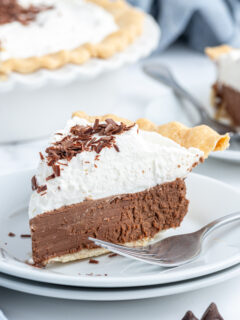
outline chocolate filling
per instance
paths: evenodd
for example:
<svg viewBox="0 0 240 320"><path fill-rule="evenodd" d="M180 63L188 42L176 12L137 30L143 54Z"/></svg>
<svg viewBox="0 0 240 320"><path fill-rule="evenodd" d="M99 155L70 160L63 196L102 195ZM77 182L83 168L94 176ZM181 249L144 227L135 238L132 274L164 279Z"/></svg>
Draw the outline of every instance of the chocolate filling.
<svg viewBox="0 0 240 320"><path fill-rule="evenodd" d="M240 92L239 92L232 88L228 86L217 83L213 85L213 89L215 94L215 98L214 105L217 109L221 109L223 108L225 112L235 126L240 126Z"/></svg>
<svg viewBox="0 0 240 320"><path fill-rule="evenodd" d="M87 200L80 203L63 207L59 209L41 214L31 219L30 223L32 235L32 242L33 258L35 263L42 263L54 257L75 253L83 249L93 249L98 247L94 243L88 240L89 236L115 243L125 243L154 237L159 231L179 226L184 217L187 212L189 202L186 198L186 188L184 180L180 179L176 179L175 181L162 184L145 191L131 194L127 194L96 200Z"/></svg>

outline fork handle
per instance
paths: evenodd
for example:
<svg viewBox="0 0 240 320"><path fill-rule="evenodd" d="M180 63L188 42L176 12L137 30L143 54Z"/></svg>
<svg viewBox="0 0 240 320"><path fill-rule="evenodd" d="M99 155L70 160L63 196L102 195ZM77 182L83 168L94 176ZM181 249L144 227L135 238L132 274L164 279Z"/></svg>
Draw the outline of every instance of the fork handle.
<svg viewBox="0 0 240 320"><path fill-rule="evenodd" d="M177 82L172 73L170 73L170 69L169 71L168 69L169 75L166 74L161 72L161 67L159 71L158 66L154 66L154 70L152 70L146 67L144 69L147 74L156 80L160 81L161 82L174 90L174 92L180 95L187 100L189 100L193 105L199 113L203 119L206 115L206 111L205 109L199 101L191 94L186 90Z"/></svg>
<svg viewBox="0 0 240 320"><path fill-rule="evenodd" d="M202 233L202 237L204 238L210 234L210 233L216 229L229 223L232 222L239 220L240 222L240 211L233 213L225 216L213 221L205 226L200 230Z"/></svg>

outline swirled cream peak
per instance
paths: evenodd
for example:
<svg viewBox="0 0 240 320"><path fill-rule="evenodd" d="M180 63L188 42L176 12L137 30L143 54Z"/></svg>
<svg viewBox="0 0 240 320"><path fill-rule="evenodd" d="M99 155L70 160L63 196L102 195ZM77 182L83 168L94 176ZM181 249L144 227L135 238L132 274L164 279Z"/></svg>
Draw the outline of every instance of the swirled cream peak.
<svg viewBox="0 0 240 320"><path fill-rule="evenodd" d="M52 158L49 154L49 149L44 153L41 154L41 160L37 169L34 179L35 190L32 195L29 208L29 216L32 218L39 214L59 208L63 206L81 202L87 199L96 199L123 194L139 192L163 183L173 181L177 178L184 178L192 168L203 156L203 152L195 148L186 149L173 141L155 132L150 132L139 130L136 124L135 125L115 134L116 128L111 131L105 132L97 130L91 135L91 139L99 139L107 137L114 137L113 141L100 150L90 146L85 141L86 149L81 147L79 143L77 148L81 148L81 153L80 151L66 159L66 154L69 154L70 147L62 148L63 156L58 153L61 160L51 162ZM66 141L70 139L72 144L71 137L75 137L75 132L72 128L86 128L94 125L81 118L75 117L68 122L65 129L57 132L51 139L50 144L50 148L56 146L62 140ZM84 141L80 131L78 134L81 144ZM53 169L54 164L59 166L59 170ZM105 128L109 125L105 123Z"/></svg>
<svg viewBox="0 0 240 320"><path fill-rule="evenodd" d="M62 50L72 50L86 43L99 43L107 36L117 30L113 16L99 6L83 0L18 0L18 2L23 8L27 8L32 5L38 7L50 7L52 10L43 10L36 14L34 20L25 25L18 21L15 21L0 25L0 39L1 43L0 60L4 61L13 58L26 58L40 56L58 52Z"/></svg>
<svg viewBox="0 0 240 320"><path fill-rule="evenodd" d="M229 86L238 91L240 91L240 50L238 49L234 49L230 51L219 56L216 61L218 70L217 69L218 74L218 78L217 79L219 83Z"/></svg>

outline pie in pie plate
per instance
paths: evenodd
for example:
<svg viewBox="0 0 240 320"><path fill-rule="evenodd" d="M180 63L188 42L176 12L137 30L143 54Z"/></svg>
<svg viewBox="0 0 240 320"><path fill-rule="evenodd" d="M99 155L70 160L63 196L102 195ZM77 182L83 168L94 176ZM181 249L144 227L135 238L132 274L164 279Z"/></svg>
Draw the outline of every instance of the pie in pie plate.
<svg viewBox="0 0 240 320"><path fill-rule="evenodd" d="M142 34L145 14L132 7L122 0L113 1L107 0L8 0L0 2L0 75L5 76L14 71L25 74L34 72L42 68L51 70L59 68L69 63L74 64L81 65L93 58L107 59L113 56L115 53L123 51Z"/></svg>

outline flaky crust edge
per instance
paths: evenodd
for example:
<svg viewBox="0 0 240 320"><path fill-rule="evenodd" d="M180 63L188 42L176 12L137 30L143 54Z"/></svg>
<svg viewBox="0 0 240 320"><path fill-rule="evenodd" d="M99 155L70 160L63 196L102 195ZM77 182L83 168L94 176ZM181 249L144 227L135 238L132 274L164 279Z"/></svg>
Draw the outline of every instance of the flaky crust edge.
<svg viewBox="0 0 240 320"><path fill-rule="evenodd" d="M157 126L149 120L144 118L139 118L136 122L141 130L157 132L163 136L167 137L184 147L187 148L193 147L199 149L204 152L204 158L207 158L210 152L218 151L222 151L228 148L230 138L228 134L220 135L215 131L206 125L202 125L190 128L178 122L172 122L162 125ZM88 116L85 112L81 111L73 112L73 117L79 117L85 119L90 122L94 122L97 117L101 122L108 118L111 118L116 121L125 123L129 125L134 123L132 121L117 116L113 114L108 114L101 116Z"/></svg>
<svg viewBox="0 0 240 320"><path fill-rule="evenodd" d="M115 21L119 28L117 31L109 35L101 42L97 44L93 44L87 43L73 50L64 50L51 54L38 57L34 57L22 59L10 59L0 63L0 74L1 78L6 78L8 74L14 71L25 74L34 72L42 68L45 68L50 70L57 69L69 63L80 65L92 58L100 58L105 59L109 58L118 52L122 51L129 45L142 33L144 14L130 6L123 0L118 0L113 2L109 0L87 0L87 1L100 6L113 15Z"/></svg>
<svg viewBox="0 0 240 320"><path fill-rule="evenodd" d="M222 46L210 47L206 47L205 50L206 55L212 60L217 60L221 55L226 54L233 50L233 48L227 45L220 45Z"/></svg>

